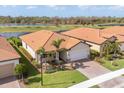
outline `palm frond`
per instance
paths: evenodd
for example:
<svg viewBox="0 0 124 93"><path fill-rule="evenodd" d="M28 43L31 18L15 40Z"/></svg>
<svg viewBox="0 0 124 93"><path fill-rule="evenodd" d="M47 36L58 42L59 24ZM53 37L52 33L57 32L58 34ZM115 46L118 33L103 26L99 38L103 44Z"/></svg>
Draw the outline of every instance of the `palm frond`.
<svg viewBox="0 0 124 93"><path fill-rule="evenodd" d="M63 39L57 39L53 41L52 44L52 45L58 49L59 49L62 42L66 40Z"/></svg>
<svg viewBox="0 0 124 93"><path fill-rule="evenodd" d="M43 47L41 48L36 52L41 55L45 54L45 49Z"/></svg>

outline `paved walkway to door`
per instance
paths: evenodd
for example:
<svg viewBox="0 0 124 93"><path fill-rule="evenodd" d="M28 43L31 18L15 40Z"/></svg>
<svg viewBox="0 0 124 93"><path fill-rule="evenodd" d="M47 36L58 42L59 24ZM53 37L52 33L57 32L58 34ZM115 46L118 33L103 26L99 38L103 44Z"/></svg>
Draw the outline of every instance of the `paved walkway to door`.
<svg viewBox="0 0 124 93"><path fill-rule="evenodd" d="M111 72L111 71L97 63L98 62L90 61L86 61L88 62L84 62L82 66L79 66L79 68L77 70L82 73L90 79L94 78L107 73ZM99 86L105 88L109 88L116 87L118 85L124 84L124 77L123 76L119 76L119 77L103 82L105 83L98 84Z"/></svg>
<svg viewBox="0 0 124 93"><path fill-rule="evenodd" d="M9 77L1 79L0 80L0 88L20 88L18 80L16 80L16 78L12 76L13 77Z"/></svg>

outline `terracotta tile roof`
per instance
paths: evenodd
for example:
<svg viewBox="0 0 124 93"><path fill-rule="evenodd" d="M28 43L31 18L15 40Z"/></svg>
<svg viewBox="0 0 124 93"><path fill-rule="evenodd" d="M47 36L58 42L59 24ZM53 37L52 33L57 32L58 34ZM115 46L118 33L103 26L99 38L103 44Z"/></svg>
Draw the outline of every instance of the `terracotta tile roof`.
<svg viewBox="0 0 124 93"><path fill-rule="evenodd" d="M69 30L71 31L62 32L62 34L66 35L80 39L94 43L98 44L102 44L105 40L106 42L106 39L100 36L100 30L99 29L87 28L77 28L79 29Z"/></svg>
<svg viewBox="0 0 124 93"><path fill-rule="evenodd" d="M43 31L39 31L25 35L21 36L20 38L26 43L35 51L37 51L40 47L44 46L44 45L51 36L52 36L53 32L52 31L42 30Z"/></svg>
<svg viewBox="0 0 124 93"><path fill-rule="evenodd" d="M62 43L60 47L62 50L62 48L69 49L75 45L80 42L80 40L73 38L63 35L50 31L42 30L43 31L39 31L26 35L19 37L25 42L35 51L36 51L42 47L44 47L46 51L52 51L57 49L52 45L53 40L59 39L63 39L66 41L62 42Z"/></svg>
<svg viewBox="0 0 124 93"><path fill-rule="evenodd" d="M124 42L124 36L118 35L116 35L116 36L118 40L118 42Z"/></svg>
<svg viewBox="0 0 124 93"><path fill-rule="evenodd" d="M120 35L118 34L123 35L124 35L124 26L114 26L112 27L111 27L101 30L103 32L109 34L116 35Z"/></svg>
<svg viewBox="0 0 124 93"><path fill-rule="evenodd" d="M9 43L10 42L6 42L8 41L3 37L0 36L0 61L9 60L19 58L21 57L19 55L15 50Z"/></svg>
<svg viewBox="0 0 124 93"><path fill-rule="evenodd" d="M118 41L123 42L124 42L124 27L122 26L113 26L115 27L111 27L101 30L101 35L105 37L109 37L113 36L117 37Z"/></svg>

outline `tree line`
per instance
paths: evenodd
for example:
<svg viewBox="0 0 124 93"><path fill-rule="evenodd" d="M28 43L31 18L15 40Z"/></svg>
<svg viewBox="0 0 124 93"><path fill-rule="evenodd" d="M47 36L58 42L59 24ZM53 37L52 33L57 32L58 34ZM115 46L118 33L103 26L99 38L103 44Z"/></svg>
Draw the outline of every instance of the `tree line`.
<svg viewBox="0 0 124 93"><path fill-rule="evenodd" d="M56 25L61 24L76 24L87 25L92 24L90 25L98 24L113 23L124 23L124 17L109 17L111 16L105 17L95 17L97 16L87 17L82 16L80 17L46 17L48 16L39 17L35 16L37 17L28 17L20 16L16 17L6 16L0 16L0 24L12 24L10 23L19 24L52 24Z"/></svg>

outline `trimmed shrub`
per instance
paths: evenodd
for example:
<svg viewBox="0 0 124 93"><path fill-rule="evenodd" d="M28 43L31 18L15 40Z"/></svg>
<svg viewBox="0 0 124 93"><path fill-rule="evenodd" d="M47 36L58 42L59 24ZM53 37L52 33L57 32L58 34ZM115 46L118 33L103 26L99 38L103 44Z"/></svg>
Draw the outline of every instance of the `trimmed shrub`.
<svg viewBox="0 0 124 93"><path fill-rule="evenodd" d="M102 58L96 57L95 60L96 61L100 63L101 64L105 63L105 62Z"/></svg>
<svg viewBox="0 0 124 93"><path fill-rule="evenodd" d="M47 68L45 72L46 73L53 73L57 71L57 69L51 66L47 67Z"/></svg>
<svg viewBox="0 0 124 93"><path fill-rule="evenodd" d="M104 57L108 60L113 60L113 59L112 55L107 55Z"/></svg>
<svg viewBox="0 0 124 93"><path fill-rule="evenodd" d="M90 57L93 61L95 58L95 57L99 57L100 53L98 51L92 50L90 52Z"/></svg>
<svg viewBox="0 0 124 93"><path fill-rule="evenodd" d="M115 61L111 64L114 66L118 66L119 65L118 62Z"/></svg>
<svg viewBox="0 0 124 93"><path fill-rule="evenodd" d="M19 47L19 46L23 45L21 43L21 40L19 38L15 37L11 37L10 40L12 40L15 45Z"/></svg>
<svg viewBox="0 0 124 93"><path fill-rule="evenodd" d="M124 59L124 55L118 55L117 58L122 59Z"/></svg>
<svg viewBox="0 0 124 93"><path fill-rule="evenodd" d="M64 65L59 65L61 66L57 67L57 71L62 71L66 70Z"/></svg>

